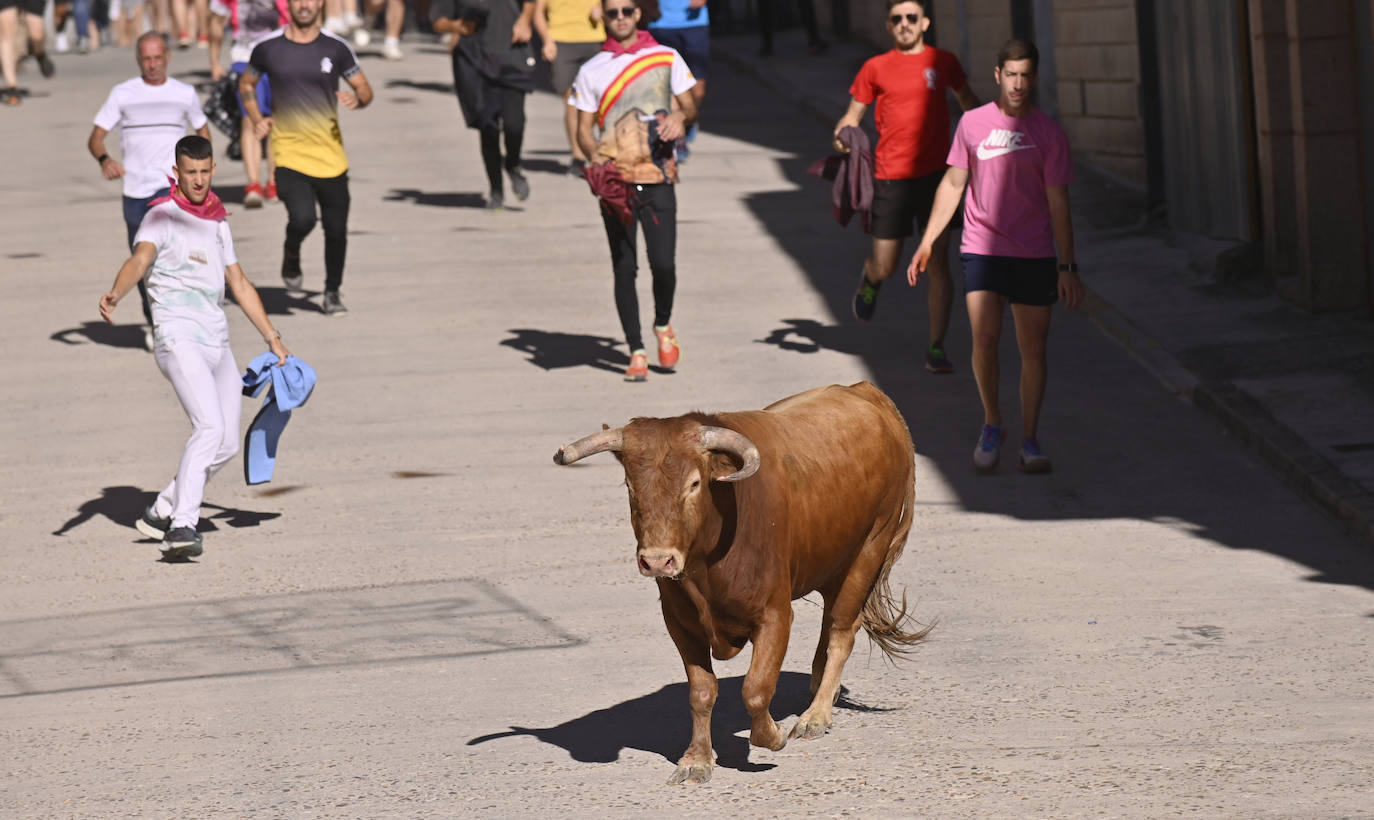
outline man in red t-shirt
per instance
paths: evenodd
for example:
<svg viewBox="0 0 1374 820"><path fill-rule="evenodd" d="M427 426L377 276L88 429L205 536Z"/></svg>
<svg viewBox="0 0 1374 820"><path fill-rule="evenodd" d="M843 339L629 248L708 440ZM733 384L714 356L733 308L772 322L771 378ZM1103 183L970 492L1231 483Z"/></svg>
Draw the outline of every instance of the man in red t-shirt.
<svg viewBox="0 0 1374 820"><path fill-rule="evenodd" d="M880 139L876 147L874 198L871 212L874 242L852 303L857 320L868 322L874 313L879 286L895 272L905 238L913 235L913 221L919 219L923 228L929 219L936 190L945 170L949 147L950 115L944 91L952 91L965 111L981 104L967 84L964 71L954 55L926 44L923 38L931 23L924 0L887 0L888 20L886 26L894 41L894 49L866 61L852 84L848 110L835 127L835 148L847 152L837 135L844 126L858 126L871 105ZM943 233L935 246L930 268L930 345L926 354L926 369L936 373L950 373L953 369L942 348L953 303L953 288L947 261L947 236Z"/></svg>

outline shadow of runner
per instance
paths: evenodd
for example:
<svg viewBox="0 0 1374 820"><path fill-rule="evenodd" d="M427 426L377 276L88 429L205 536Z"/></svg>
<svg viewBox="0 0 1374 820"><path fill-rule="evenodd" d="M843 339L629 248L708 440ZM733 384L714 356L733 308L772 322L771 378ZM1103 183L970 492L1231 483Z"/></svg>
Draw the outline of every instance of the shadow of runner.
<svg viewBox="0 0 1374 820"><path fill-rule="evenodd" d="M513 338L502 340L500 344L528 354L530 363L545 370L584 366L620 373L629 365L629 356L616 348L620 343L612 338L587 335L545 331L533 329L509 329L509 333L515 334Z"/></svg>
<svg viewBox="0 0 1374 820"><path fill-rule="evenodd" d="M76 327L55 332L50 336L51 340L70 345L80 345L89 342L119 348L144 349L144 327L141 323L130 325L115 325L100 321L87 321ZM75 339L76 336L84 336L87 342Z"/></svg>
<svg viewBox="0 0 1374 820"><path fill-rule="evenodd" d="M494 733L472 738L466 745L473 746L500 739L528 736L565 749L574 760L591 763L616 762L624 749L636 749L661 756L674 765L689 745L691 724L688 685L683 682L665 686L653 693L592 712L559 725L546 728L511 727L509 731ZM749 763L749 739L735 735L750 728L750 720L741 695L744 676L719 679L718 698L712 714L712 742L719 766L744 772L759 772L774 768L775 764ZM809 674L785 671L780 674L771 710L774 717L798 714L810 703Z"/></svg>
<svg viewBox="0 0 1374 820"><path fill-rule="evenodd" d="M453 208L465 208L484 209L486 202L486 197L480 193L456 192L435 193L421 191L417 189L393 189L390 193L383 198L384 201L410 201L417 205Z"/></svg>
<svg viewBox="0 0 1374 820"><path fill-rule="evenodd" d="M152 504L157 498L158 493L127 485L104 487L100 496L83 502L75 514L51 534L61 536L99 515L118 525L132 529L146 507ZM199 532L213 532L217 530L214 520L220 520L227 526L234 528L255 527L266 521L280 517L282 513L262 512L228 508L207 502L202 506L220 511L211 515L202 517L197 527Z"/></svg>

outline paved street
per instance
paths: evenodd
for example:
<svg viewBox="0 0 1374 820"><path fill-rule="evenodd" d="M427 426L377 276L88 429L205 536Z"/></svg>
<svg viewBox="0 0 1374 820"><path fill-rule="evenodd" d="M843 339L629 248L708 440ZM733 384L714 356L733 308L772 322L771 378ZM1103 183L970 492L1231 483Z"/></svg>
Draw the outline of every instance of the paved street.
<svg viewBox="0 0 1374 820"><path fill-rule="evenodd" d="M221 157L218 176L241 260L292 351L318 370L319 386L285 431L273 484L246 488L236 460L207 487L202 560L169 566L131 524L177 465L186 418L142 342L132 298L106 327L95 309L126 253L117 184L103 181L84 149L92 117L113 82L136 74L128 51L60 59L57 79L20 78L39 95L1 113L0 262L6 411L0 418L4 503L0 519L0 817L870 816L875 817L1353 817L1374 815L1374 556L1227 435L1215 420L1176 398L1082 314L1057 313L1042 439L1057 471L1048 477L1018 475L1010 446L998 475L975 476L969 462L981 417L967 358L968 316L957 307L949 346L959 372L939 378L921 370L926 295L893 280L870 327L849 318L848 300L868 239L830 219L828 186L803 173L828 144L815 119L720 61L680 193L677 327L685 350L678 373L627 386L604 235L586 184L560 174L565 149L557 100L542 91L528 100L530 201L488 214L476 134L462 128L443 51L415 42L399 64L363 55L378 101L341 117L353 190L345 317L327 320L316 307L323 276L320 231L304 247L308 301L285 294L277 277L284 209L242 210L242 167ZM912 662L891 668L861 640L846 670L847 699L829 736L772 752L751 748L739 693L749 654L719 665L715 779L700 787L663 786L688 741L689 719L684 671L660 620L655 586L636 572L621 469L609 455L561 469L550 462L559 445L630 417L753 408L813 386L871 379L896 400L916 440L919 516L893 580L935 630ZM800 600L773 713L787 729L804 706L820 606ZM231 307L229 320L240 365L259 352L255 330ZM193 81L204 54L176 53L171 71ZM1013 340L1004 343L1004 401L1016 396Z"/></svg>

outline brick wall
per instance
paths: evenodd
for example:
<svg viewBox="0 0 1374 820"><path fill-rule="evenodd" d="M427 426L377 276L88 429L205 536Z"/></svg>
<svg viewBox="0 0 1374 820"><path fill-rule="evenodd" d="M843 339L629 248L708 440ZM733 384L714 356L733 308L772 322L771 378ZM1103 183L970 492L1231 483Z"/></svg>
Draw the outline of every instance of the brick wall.
<svg viewBox="0 0 1374 820"><path fill-rule="evenodd" d="M1054 0L1054 28L1059 118L1077 155L1143 186L1146 180L1144 128L1139 105L1140 68L1134 0Z"/></svg>

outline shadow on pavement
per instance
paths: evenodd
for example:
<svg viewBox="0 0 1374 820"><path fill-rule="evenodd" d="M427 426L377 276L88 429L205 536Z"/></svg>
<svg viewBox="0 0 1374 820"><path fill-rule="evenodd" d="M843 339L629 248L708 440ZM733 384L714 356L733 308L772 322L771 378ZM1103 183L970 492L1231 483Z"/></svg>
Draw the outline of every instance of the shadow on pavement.
<svg viewBox="0 0 1374 820"><path fill-rule="evenodd" d="M509 731L488 734L469 740L466 745L473 746L501 739L527 736L565 749L574 760L590 763L606 763L618 760L623 749L635 749L659 755L674 765L690 743L690 717L688 684L683 682L665 686L653 693L592 712L559 725L546 728L510 727ZM749 739L735 735L750 729L750 718L744 706L741 692L744 676L718 679L719 693L712 717L712 743L718 757L717 766L745 772L757 772L772 769L776 765L749 763ZM800 714L810 703L809 674L785 671L780 674L771 710L774 717ZM842 698L836 708L866 709Z"/></svg>
<svg viewBox="0 0 1374 820"><path fill-rule="evenodd" d="M502 340L500 344L528 354L530 363L547 371L562 368L586 366L622 374L629 363L629 356L617 349L618 340L606 337L527 329L509 329L509 333L516 334L511 338Z"/></svg>
<svg viewBox="0 0 1374 820"><path fill-rule="evenodd" d="M407 88L422 91L453 95L455 91L453 84L410 80L406 79L396 79L387 81L386 88Z"/></svg>
<svg viewBox="0 0 1374 820"><path fill-rule="evenodd" d="M290 292L281 286L258 286L257 290L266 312L270 315L290 315L296 312L317 313L322 313L322 308L310 299L315 293L310 291L295 293Z"/></svg>
<svg viewBox="0 0 1374 820"><path fill-rule="evenodd" d="M80 345L88 342L119 348L144 349L144 327L141 323L132 325L115 325L100 321L88 321L77 327L59 331L52 334L49 339L69 345ZM73 338L78 336L86 338L87 342Z"/></svg>
<svg viewBox="0 0 1374 820"><path fill-rule="evenodd" d="M157 493L130 486L125 485L102 488L101 495L80 504L76 513L51 534L61 536L98 516L103 516L115 524L132 529L146 507L152 504L157 498ZM201 532L214 532L219 528L213 523L217 520L232 528L255 527L266 521L281 517L279 512L260 512L223 507L206 501L204 507L219 510L211 516L201 518L197 528Z"/></svg>
<svg viewBox="0 0 1374 820"><path fill-rule="evenodd" d="M417 205L452 208L465 208L484 209L486 202L486 198L482 193L452 192L439 193L431 192L424 192L417 189L394 189L384 197L384 201L410 201Z"/></svg>
<svg viewBox="0 0 1374 820"><path fill-rule="evenodd" d="M939 377L925 372L921 356L927 342L926 286L908 287L903 273L916 245L908 240L896 274L882 291L874 321L864 325L851 318L849 305L858 273L872 243L855 225L842 229L831 215L830 184L805 174L809 165L829 152L829 126L722 60L702 120L703 131L780 151L775 161L787 184L745 195L744 205L827 304L828 315L815 318L759 318L759 342L804 355L824 348L862 358L873 381L891 396L907 419L919 455L931 459L963 509L1032 522L1129 518L1158 523L1234 549L1268 552L1311 568L1309 580L1374 588L1374 557L1352 547L1336 525L1313 532L1308 516L1264 516L1261 510L1298 508L1302 502L1239 448L1227 448L1217 425L1163 389L1124 351L1106 338L1083 313L1056 309L1049 343L1051 375L1040 424L1040 439L1056 465L1053 475L1025 477L1016 470L1021 420L1018 397L1019 357L1009 313L1001 341L1001 402L1007 434L1000 468L994 475L976 475L970 461L983 416L969 361L970 336L956 234L950 244L956 296L946 347L957 372ZM1103 221L1140 221L1144 200L1133 209L1120 191L1105 197L1083 173L1075 199L1075 227L1086 236L1103 229ZM836 99L837 118L846 101L842 88ZM692 185L691 164L683 172L683 185ZM1038 538L1035 528L1026 528L1027 541Z"/></svg>

